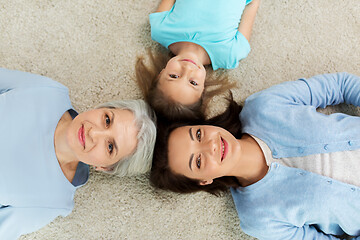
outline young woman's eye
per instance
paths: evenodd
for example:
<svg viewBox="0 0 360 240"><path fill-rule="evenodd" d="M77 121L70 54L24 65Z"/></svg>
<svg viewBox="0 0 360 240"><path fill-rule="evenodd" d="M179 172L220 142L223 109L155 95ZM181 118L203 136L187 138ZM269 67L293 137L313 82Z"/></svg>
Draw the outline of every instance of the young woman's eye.
<svg viewBox="0 0 360 240"><path fill-rule="evenodd" d="M111 121L109 116L106 114L105 117L105 122L107 128L109 126Z"/></svg>
<svg viewBox="0 0 360 240"><path fill-rule="evenodd" d="M201 131L199 128L196 132L196 138L200 143L201 139Z"/></svg>
<svg viewBox="0 0 360 240"><path fill-rule="evenodd" d="M169 74L169 77L172 78L176 79L180 77L179 76L175 74Z"/></svg>
<svg viewBox="0 0 360 240"><path fill-rule="evenodd" d="M197 86L198 85L196 81L192 80L190 80L190 84L194 85L192 86Z"/></svg>
<svg viewBox="0 0 360 240"><path fill-rule="evenodd" d="M113 151L113 144L112 143L108 143L108 151L111 155Z"/></svg>
<svg viewBox="0 0 360 240"><path fill-rule="evenodd" d="M196 166L199 170L201 166L201 156L199 155L196 159Z"/></svg>

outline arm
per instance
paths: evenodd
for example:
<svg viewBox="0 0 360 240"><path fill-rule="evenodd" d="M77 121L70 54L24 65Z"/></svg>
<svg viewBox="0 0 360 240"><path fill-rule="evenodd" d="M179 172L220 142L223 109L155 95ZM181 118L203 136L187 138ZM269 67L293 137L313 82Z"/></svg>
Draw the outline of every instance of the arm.
<svg viewBox="0 0 360 240"><path fill-rule="evenodd" d="M260 95L267 98L266 101L270 101L274 99L271 104L294 105L294 104L311 106L317 108L319 107L324 108L330 105L336 105L342 103L353 104L351 105L360 106L360 77L346 73L337 73L333 74L327 74L319 75L306 79L300 79L296 81L285 82L271 87L248 98L255 98Z"/></svg>
<svg viewBox="0 0 360 240"><path fill-rule="evenodd" d="M57 209L37 208L16 208L9 206L5 207L0 207L0 239L14 240L19 238L21 235L30 233L38 230L56 218L59 214L61 210Z"/></svg>
<svg viewBox="0 0 360 240"><path fill-rule="evenodd" d="M252 30L255 20L256 13L258 9L260 4L260 0L254 0L246 6L244 11L241 17L241 19L238 30L249 42Z"/></svg>
<svg viewBox="0 0 360 240"><path fill-rule="evenodd" d="M64 88L64 86L59 83L54 81L49 78L39 75L26 72L23 72L19 71L0 68L0 95L8 91L19 88L29 88L43 86L62 88Z"/></svg>
<svg viewBox="0 0 360 240"><path fill-rule="evenodd" d="M335 105L343 103L351 104L355 106L360 106L360 77L351 74L345 73L338 73L334 74L327 74L315 76L311 78L307 79L300 79L307 84L310 93L310 97L306 102L306 98L299 100L305 100L304 104L324 108L330 105Z"/></svg>
<svg viewBox="0 0 360 240"><path fill-rule="evenodd" d="M176 0L162 0L158 7L156 11L157 12L169 11L173 6Z"/></svg>
<svg viewBox="0 0 360 240"><path fill-rule="evenodd" d="M239 32L244 35L245 39L246 38L249 42L252 31L253 26L255 19L256 14L260 3L260 0L253 0L251 3L246 6L241 18L241 20L238 29Z"/></svg>
<svg viewBox="0 0 360 240"><path fill-rule="evenodd" d="M294 226L289 223L287 226L282 225L278 226L271 225L273 226L269 232L265 229L261 230L259 234L253 234L247 233L261 240L271 240L275 239L280 240L305 239L320 240L340 240L344 239L344 238L328 234L322 232L317 230L314 226L305 225L301 227ZM360 240L360 236L350 239L353 240Z"/></svg>

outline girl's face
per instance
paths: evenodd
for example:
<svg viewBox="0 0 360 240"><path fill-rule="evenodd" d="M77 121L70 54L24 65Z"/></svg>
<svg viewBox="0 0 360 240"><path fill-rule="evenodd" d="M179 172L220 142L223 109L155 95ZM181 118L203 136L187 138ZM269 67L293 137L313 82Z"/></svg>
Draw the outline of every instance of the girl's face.
<svg viewBox="0 0 360 240"><path fill-rule="evenodd" d="M188 57L184 58L183 56L177 55L169 60L166 66L162 71L159 78L158 87L165 95L169 97L173 100L181 104L186 105L190 105L195 103L200 100L204 89L205 78L206 76L206 71L204 67L201 63L195 62L198 60Z"/></svg>
<svg viewBox="0 0 360 240"><path fill-rule="evenodd" d="M67 142L72 152L79 161L98 167L101 170L110 170L106 168L110 166L133 153L137 145L137 139L138 129L135 123L134 115L131 111L120 109L101 108L88 111L80 114L71 122L70 126L67 130Z"/></svg>
<svg viewBox="0 0 360 240"><path fill-rule="evenodd" d="M169 136L168 149L169 168L174 172L192 179L200 180L200 184L211 184L214 179L225 176L234 176L233 171L238 162L241 152L241 147L239 142L233 135L223 128L206 125L202 125L198 126L186 126L175 129Z"/></svg>

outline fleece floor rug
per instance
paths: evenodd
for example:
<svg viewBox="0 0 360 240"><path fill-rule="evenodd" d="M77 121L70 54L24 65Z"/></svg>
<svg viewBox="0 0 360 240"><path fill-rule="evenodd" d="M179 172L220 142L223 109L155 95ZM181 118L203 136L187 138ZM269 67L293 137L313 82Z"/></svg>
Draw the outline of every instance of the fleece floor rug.
<svg viewBox="0 0 360 240"><path fill-rule="evenodd" d="M21 70L48 76L66 85L70 90L70 96L74 107L79 111L87 110L101 102L116 99L133 99L142 97L134 81L134 65L136 56L146 53L146 48L150 47L159 48L151 39L148 14L155 10L160 0L81 0L77 1L63 0L1 0L0 5L0 67ZM215 197L205 193L181 195L155 190L149 185L147 174L135 177L118 178L97 173L92 170L89 183L76 192L74 211L66 218L58 217L51 223L38 231L22 237L21 239L196 239L253 239L242 232L230 194L220 197ZM238 88L234 90L235 99L240 102L253 93L278 83L317 74L344 71L360 75L360 0L325 0L309 1L283 0L269 1L263 0L259 9L250 43L252 50L248 57L242 61L237 69L227 71L231 80L237 82ZM224 106L220 98L212 102L210 113L220 112ZM345 107L342 108L351 112L357 109Z"/></svg>

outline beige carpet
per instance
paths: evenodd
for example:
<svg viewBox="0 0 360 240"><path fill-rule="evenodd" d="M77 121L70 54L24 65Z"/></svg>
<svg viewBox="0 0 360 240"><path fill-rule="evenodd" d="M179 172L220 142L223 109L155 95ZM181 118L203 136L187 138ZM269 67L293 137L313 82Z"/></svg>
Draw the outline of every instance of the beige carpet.
<svg viewBox="0 0 360 240"><path fill-rule="evenodd" d="M140 93L134 81L133 67L136 55L145 53L145 48L158 46L150 39L150 31L148 16L161 0L1 0L0 5L0 66L46 75L69 87L74 107L80 111L88 109L100 102L116 99L141 98ZM21 238L25 239L254 239L242 233L233 203L230 195L219 198L204 193L188 195L180 195L153 190L149 185L146 176L127 178L117 178L92 172L89 183L77 191L75 198L75 209L67 218L58 217L55 221L38 231ZM238 82L238 88L235 92L236 101L242 101L250 94L280 82L322 73L345 71L360 75L360 0L318 0L314 1L280 0L270 1L262 0L255 24L251 42L252 50L249 56L241 62L240 67L229 72L231 79ZM215 101L212 110L219 111L224 106Z"/></svg>

